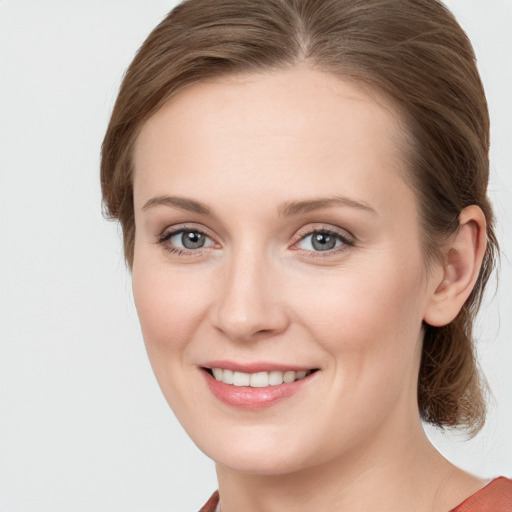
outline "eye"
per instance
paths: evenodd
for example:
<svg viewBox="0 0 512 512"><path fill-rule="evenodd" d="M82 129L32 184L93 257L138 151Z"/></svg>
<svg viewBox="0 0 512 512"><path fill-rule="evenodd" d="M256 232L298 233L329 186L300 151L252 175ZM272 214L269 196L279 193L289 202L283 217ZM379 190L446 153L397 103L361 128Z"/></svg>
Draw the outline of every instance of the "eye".
<svg viewBox="0 0 512 512"><path fill-rule="evenodd" d="M327 230L315 230L303 236L300 241L296 244L297 248L308 251L321 252L332 251L344 245L353 245L353 242L342 234Z"/></svg>
<svg viewBox="0 0 512 512"><path fill-rule="evenodd" d="M164 244L169 251L192 251L212 246L214 245L213 240L200 230L194 229L181 229L172 231L165 234L159 239L160 243Z"/></svg>

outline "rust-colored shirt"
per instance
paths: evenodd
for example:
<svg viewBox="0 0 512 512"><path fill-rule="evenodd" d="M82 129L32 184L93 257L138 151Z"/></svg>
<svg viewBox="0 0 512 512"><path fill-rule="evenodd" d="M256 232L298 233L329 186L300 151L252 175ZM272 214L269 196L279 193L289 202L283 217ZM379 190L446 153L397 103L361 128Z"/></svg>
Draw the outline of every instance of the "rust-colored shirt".
<svg viewBox="0 0 512 512"><path fill-rule="evenodd" d="M504 477L500 477L493 480L486 486L449 512L512 512L512 481Z"/></svg>
<svg viewBox="0 0 512 512"><path fill-rule="evenodd" d="M486 486L453 509L449 512L512 512L512 481L504 477L500 477L493 480ZM219 495L217 490L199 512L215 512L219 501Z"/></svg>

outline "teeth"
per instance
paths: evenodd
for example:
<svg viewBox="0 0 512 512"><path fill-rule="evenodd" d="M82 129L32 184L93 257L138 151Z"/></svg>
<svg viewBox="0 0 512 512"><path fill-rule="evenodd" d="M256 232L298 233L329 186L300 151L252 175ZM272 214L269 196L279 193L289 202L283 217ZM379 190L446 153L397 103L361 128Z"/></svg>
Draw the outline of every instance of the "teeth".
<svg viewBox="0 0 512 512"><path fill-rule="evenodd" d="M295 372L293 371L285 371L283 375L283 379L284 383L290 383L294 381L295 379Z"/></svg>
<svg viewBox="0 0 512 512"><path fill-rule="evenodd" d="M274 385L279 385L283 383L283 372L279 371L271 371L273 372L269 372L269 384L273 386Z"/></svg>
<svg viewBox="0 0 512 512"><path fill-rule="evenodd" d="M236 386L249 386L250 384L250 374L239 372L234 372L233 383Z"/></svg>
<svg viewBox="0 0 512 512"><path fill-rule="evenodd" d="M305 378L310 372L305 370L297 371L283 371L260 372L251 374L242 372L234 372L230 370L218 368L212 368L213 377L218 381L237 386L247 386L257 388L280 385L284 383L290 383Z"/></svg>
<svg viewBox="0 0 512 512"><path fill-rule="evenodd" d="M223 380L223 376L224 372L222 369L218 368L213 368L215 369L212 369L213 374L216 380L221 381Z"/></svg>
<svg viewBox="0 0 512 512"><path fill-rule="evenodd" d="M233 371L229 370L221 370L219 371L223 372L222 381L227 384L234 384L234 375Z"/></svg>
<svg viewBox="0 0 512 512"><path fill-rule="evenodd" d="M269 376L268 372L258 372L260 373L255 373L250 375L250 386L253 387L265 387L269 386Z"/></svg>

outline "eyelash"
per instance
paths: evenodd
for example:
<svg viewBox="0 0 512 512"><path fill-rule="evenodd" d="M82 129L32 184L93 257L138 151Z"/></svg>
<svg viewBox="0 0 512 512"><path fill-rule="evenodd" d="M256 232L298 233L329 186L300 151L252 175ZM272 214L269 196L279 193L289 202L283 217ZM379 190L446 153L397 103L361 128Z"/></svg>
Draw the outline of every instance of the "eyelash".
<svg viewBox="0 0 512 512"><path fill-rule="evenodd" d="M355 246L355 241L353 237L347 235L335 230L321 227L314 229L309 228L303 232L298 232L299 240L293 244L292 248L313 235L326 235L334 237L342 243L337 247L323 251L318 251L302 249L298 248L294 250L307 252L309 257L327 257L344 252L347 248Z"/></svg>
<svg viewBox="0 0 512 512"><path fill-rule="evenodd" d="M197 249L182 249L174 246L168 243L174 236L185 233L196 233L212 240L212 238L204 230L196 228L183 226L185 227L180 227L169 232L163 232L158 238L157 243L163 246L163 247L167 252L181 256L187 256L191 257L200 255L205 247L201 247Z"/></svg>
<svg viewBox="0 0 512 512"><path fill-rule="evenodd" d="M308 250L299 248L294 250L307 252L310 257L328 257L343 251L355 245L355 240L352 238L335 230L324 228L310 229L298 234L299 238L292 246L292 248L309 237L318 234L333 236L342 243L337 247L323 251ZM191 257L201 255L203 249L208 249L209 246L192 249L183 249L173 246L167 242L175 236L185 233L195 233L201 236L204 236L214 243L212 238L204 231L200 229L191 227L180 227L169 232L165 232L156 239L158 244L162 245L167 252L180 256L187 256Z"/></svg>

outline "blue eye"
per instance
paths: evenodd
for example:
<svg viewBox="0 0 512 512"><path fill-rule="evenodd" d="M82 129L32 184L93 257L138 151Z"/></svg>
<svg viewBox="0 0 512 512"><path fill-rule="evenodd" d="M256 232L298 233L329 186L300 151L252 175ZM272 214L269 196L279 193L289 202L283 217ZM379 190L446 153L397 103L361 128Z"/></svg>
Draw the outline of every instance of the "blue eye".
<svg viewBox="0 0 512 512"><path fill-rule="evenodd" d="M160 242L164 244L170 244L170 249L181 250L191 250L191 251L215 245L212 239L199 230L191 230L181 229L166 234L161 238Z"/></svg>
<svg viewBox="0 0 512 512"><path fill-rule="evenodd" d="M311 251L320 252L331 251L343 245L350 245L350 241L341 235L340 234L328 231L315 231L308 234L301 239L297 245L301 249Z"/></svg>

